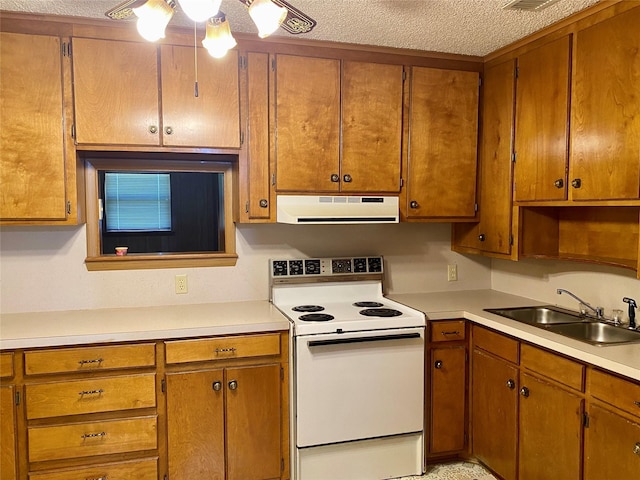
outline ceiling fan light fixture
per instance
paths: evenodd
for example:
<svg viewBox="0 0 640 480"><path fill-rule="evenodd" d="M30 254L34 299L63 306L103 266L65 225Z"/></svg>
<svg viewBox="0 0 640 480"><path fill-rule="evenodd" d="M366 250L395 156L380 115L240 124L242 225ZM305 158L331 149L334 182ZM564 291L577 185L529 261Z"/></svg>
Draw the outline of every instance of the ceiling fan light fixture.
<svg viewBox="0 0 640 480"><path fill-rule="evenodd" d="M136 26L138 31L143 38L149 41L154 42L165 37L165 31L166 27L173 16L176 3L172 0L147 0L142 6L131 9L138 18Z"/></svg>
<svg viewBox="0 0 640 480"><path fill-rule="evenodd" d="M206 34L205 39L201 42L210 55L215 58L223 58L229 50L238 44L232 35L229 24L224 13L220 12L211 18L209 18L206 24Z"/></svg>
<svg viewBox="0 0 640 480"><path fill-rule="evenodd" d="M192 20L196 22L203 22L210 18L215 16L218 13L222 0L178 0L179 5L185 14Z"/></svg>
<svg viewBox="0 0 640 480"><path fill-rule="evenodd" d="M287 16L287 9L284 7L276 5L272 0L254 0L249 7L249 14L258 28L258 34L260 38L264 38L270 35L277 30Z"/></svg>

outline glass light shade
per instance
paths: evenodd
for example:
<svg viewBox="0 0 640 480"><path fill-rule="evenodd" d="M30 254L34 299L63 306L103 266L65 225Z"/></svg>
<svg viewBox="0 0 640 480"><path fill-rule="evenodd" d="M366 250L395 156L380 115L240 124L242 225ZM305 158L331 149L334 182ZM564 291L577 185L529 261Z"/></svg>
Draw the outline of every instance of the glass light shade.
<svg viewBox="0 0 640 480"><path fill-rule="evenodd" d="M217 14L219 10L222 0L178 0L179 5L187 16L192 20L196 22L203 22Z"/></svg>
<svg viewBox="0 0 640 480"><path fill-rule="evenodd" d="M138 18L137 25L138 31L143 38L149 41L154 42L165 37L165 30L174 13L174 6L165 0L149 0L139 7L131 9Z"/></svg>
<svg viewBox="0 0 640 480"><path fill-rule="evenodd" d="M232 35L229 24L224 14L220 13L207 21L206 26L206 35L202 43L212 57L217 58L223 58L231 48L235 47L237 43Z"/></svg>
<svg viewBox="0 0 640 480"><path fill-rule="evenodd" d="M264 38L275 32L285 19L287 14L287 9L277 5L270 0L254 0L251 4L248 10L252 19L258 28L260 38Z"/></svg>

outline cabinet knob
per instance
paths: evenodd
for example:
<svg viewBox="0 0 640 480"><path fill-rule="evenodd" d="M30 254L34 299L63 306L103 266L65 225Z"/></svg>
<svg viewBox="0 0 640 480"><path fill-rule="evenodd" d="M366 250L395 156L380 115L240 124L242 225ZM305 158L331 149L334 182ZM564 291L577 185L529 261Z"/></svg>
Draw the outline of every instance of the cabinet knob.
<svg viewBox="0 0 640 480"><path fill-rule="evenodd" d="M165 128L165 132L167 135L171 135L173 132L173 131L172 127L169 126Z"/></svg>
<svg viewBox="0 0 640 480"><path fill-rule="evenodd" d="M219 381L217 381L212 384L212 389L217 392L218 390L219 392L222 388L222 383Z"/></svg>
<svg viewBox="0 0 640 480"><path fill-rule="evenodd" d="M581 179L579 178L575 178L577 179L572 180L571 184L573 188L577 188L576 189L581 187Z"/></svg>
<svg viewBox="0 0 640 480"><path fill-rule="evenodd" d="M419 206L418 202L414 200L413 199L410 203L410 208L415 209L417 209Z"/></svg>
<svg viewBox="0 0 640 480"><path fill-rule="evenodd" d="M265 199L260 199L259 204L260 207L262 208L266 208L268 205L268 201Z"/></svg>
<svg viewBox="0 0 640 480"><path fill-rule="evenodd" d="M346 173L343 177L344 182L348 183L352 182L352 178L351 175L347 174Z"/></svg>
<svg viewBox="0 0 640 480"><path fill-rule="evenodd" d="M633 453L640 456L640 442L636 442L633 449Z"/></svg>
<svg viewBox="0 0 640 480"><path fill-rule="evenodd" d="M441 360L437 360L434 364L434 367L437 369L441 369L443 365L443 362Z"/></svg>
<svg viewBox="0 0 640 480"><path fill-rule="evenodd" d="M511 390L513 390L515 387L515 381L513 379L509 379L506 383L506 386Z"/></svg>
<svg viewBox="0 0 640 480"><path fill-rule="evenodd" d="M484 242L486 238L486 235L484 234L480 234L478 237L479 241Z"/></svg>
<svg viewBox="0 0 640 480"><path fill-rule="evenodd" d="M154 125L150 125L152 126L149 126L148 131L153 134L157 133L158 131L158 127Z"/></svg>
<svg viewBox="0 0 640 480"><path fill-rule="evenodd" d="M339 182L340 178L338 174L332 174L330 178L332 183L333 182L335 183Z"/></svg>
<svg viewBox="0 0 640 480"><path fill-rule="evenodd" d="M230 390L236 390L238 386L237 381L233 380L229 382L228 386Z"/></svg>
<svg viewBox="0 0 640 480"><path fill-rule="evenodd" d="M529 389L526 387L522 387L520 390L520 394L524 397L526 398L529 397L530 393Z"/></svg>
<svg viewBox="0 0 640 480"><path fill-rule="evenodd" d="M564 187L564 180L560 178L561 179L558 179L554 182L554 186L559 189Z"/></svg>

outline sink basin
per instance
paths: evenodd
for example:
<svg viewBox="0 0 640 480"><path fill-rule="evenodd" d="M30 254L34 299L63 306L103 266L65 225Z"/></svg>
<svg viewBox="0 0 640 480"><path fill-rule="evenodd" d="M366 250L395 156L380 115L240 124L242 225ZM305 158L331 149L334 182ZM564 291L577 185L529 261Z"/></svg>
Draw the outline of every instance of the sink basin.
<svg viewBox="0 0 640 480"><path fill-rule="evenodd" d="M588 322L588 320L577 313L550 306L538 306L536 307L525 307L494 309L486 309L485 311L506 317L506 318L533 325L545 325Z"/></svg>
<svg viewBox="0 0 640 480"><path fill-rule="evenodd" d="M606 345L637 342L640 342L640 332L626 329L607 324L600 322L588 322L584 323L560 324L546 326L546 330L578 340L584 341L596 345Z"/></svg>

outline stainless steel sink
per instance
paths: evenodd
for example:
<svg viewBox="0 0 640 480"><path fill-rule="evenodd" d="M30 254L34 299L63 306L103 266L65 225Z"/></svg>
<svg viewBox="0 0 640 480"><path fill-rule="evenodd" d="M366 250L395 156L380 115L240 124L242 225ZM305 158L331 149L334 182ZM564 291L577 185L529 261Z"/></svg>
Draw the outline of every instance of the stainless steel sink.
<svg viewBox="0 0 640 480"><path fill-rule="evenodd" d="M626 343L640 342L640 332L619 327L600 322L586 322L588 323L559 324L546 326L546 330L565 336L586 342L596 345L608 345Z"/></svg>
<svg viewBox="0 0 640 480"><path fill-rule="evenodd" d="M543 325L588 322L588 318L582 317L577 313L555 307L547 306L538 306L536 307L525 307L494 309L486 309L485 311L499 315L521 322L533 325Z"/></svg>

